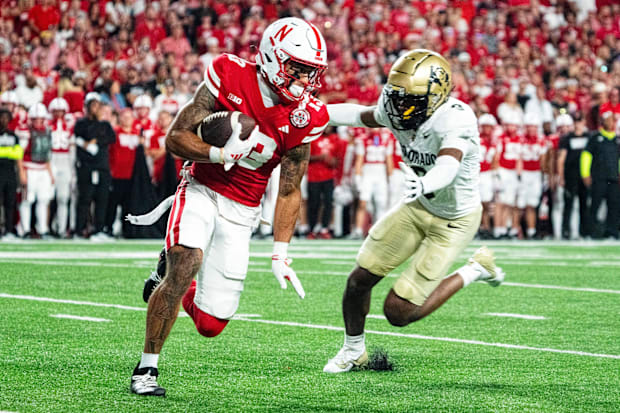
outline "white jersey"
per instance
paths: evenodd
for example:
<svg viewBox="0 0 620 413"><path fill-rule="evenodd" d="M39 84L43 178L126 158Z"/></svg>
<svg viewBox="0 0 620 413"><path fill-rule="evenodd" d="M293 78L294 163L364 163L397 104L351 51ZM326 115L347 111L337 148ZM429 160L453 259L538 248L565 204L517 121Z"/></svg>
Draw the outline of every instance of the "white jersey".
<svg viewBox="0 0 620 413"><path fill-rule="evenodd" d="M427 194L419 198L421 204L432 214L447 219L453 219L467 215L480 207L479 180L480 158L480 139L478 130L477 119L472 109L465 103L455 98L449 97L447 101L437 109L431 117L418 128L417 133L411 130L397 130L393 128L385 109L383 93L374 113L377 122L389 128L398 140L401 146L403 160L420 176L425 175L434 165L439 151L443 148L457 148L463 152L460 168L453 182L447 186L431 194Z"/></svg>

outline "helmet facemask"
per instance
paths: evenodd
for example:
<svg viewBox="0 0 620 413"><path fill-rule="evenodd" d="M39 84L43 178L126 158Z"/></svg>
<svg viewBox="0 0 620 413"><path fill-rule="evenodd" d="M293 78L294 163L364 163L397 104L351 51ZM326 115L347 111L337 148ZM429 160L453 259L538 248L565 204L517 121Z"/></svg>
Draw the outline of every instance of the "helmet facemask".
<svg viewBox="0 0 620 413"><path fill-rule="evenodd" d="M400 130L417 130L421 124L425 122L428 118L427 114L428 110L429 95L417 95L407 94L404 88L395 88L387 84L383 89L384 99L384 106L389 119L395 129Z"/></svg>

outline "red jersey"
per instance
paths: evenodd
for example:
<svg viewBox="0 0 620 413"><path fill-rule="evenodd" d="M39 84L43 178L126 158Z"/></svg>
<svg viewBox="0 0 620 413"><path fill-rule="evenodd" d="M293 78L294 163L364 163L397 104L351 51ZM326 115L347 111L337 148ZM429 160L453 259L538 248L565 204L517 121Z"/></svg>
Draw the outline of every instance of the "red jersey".
<svg viewBox="0 0 620 413"><path fill-rule="evenodd" d="M485 172L490 170L492 165L493 160L497 152L497 146L493 142L491 137L486 137L480 134L480 172Z"/></svg>
<svg viewBox="0 0 620 413"><path fill-rule="evenodd" d="M528 171L541 171L541 158L546 152L548 148L542 138L538 136L525 136L522 143L521 153L521 157L523 161L523 170Z"/></svg>
<svg viewBox="0 0 620 413"><path fill-rule="evenodd" d="M503 135L500 139L498 150L500 154L499 162L499 166L503 168L512 170L516 170L516 166L517 160L521 158L522 143L521 145L522 139L519 135L512 136Z"/></svg>
<svg viewBox="0 0 620 413"><path fill-rule="evenodd" d="M133 128L137 130L139 134L145 138L146 142L150 142L152 137L155 132L156 126L149 117L144 117L146 118L138 119L134 120Z"/></svg>
<svg viewBox="0 0 620 413"><path fill-rule="evenodd" d="M140 130L134 127L127 131L117 126L115 130L117 137L116 142L109 146L109 159L111 176L115 179L130 179L133 172L135 160L136 149L139 144L140 134Z"/></svg>
<svg viewBox="0 0 620 413"><path fill-rule="evenodd" d="M70 148L73 143L75 138L73 132L73 126L69 125L66 120L62 119L53 119L49 121L48 125L51 130L52 142L52 153L69 153Z"/></svg>
<svg viewBox="0 0 620 413"><path fill-rule="evenodd" d="M308 182L320 182L329 180L334 178L334 167L330 166L326 161L322 160L313 161L311 160L308 166ZM311 156L326 155L334 158L336 154L336 140L340 138L333 134L328 136L323 136L315 140L311 144Z"/></svg>
<svg viewBox="0 0 620 413"><path fill-rule="evenodd" d="M364 155L364 164L385 164L388 155L392 156L393 147L390 143L392 137L394 136L385 128L371 130L366 134L361 137L357 138L356 147L356 155Z"/></svg>
<svg viewBox="0 0 620 413"><path fill-rule="evenodd" d="M153 132L149 140L144 141L153 149L165 148L165 140L166 132L157 126L155 128L151 131ZM154 160L153 167L152 180L154 183L158 183L162 181L166 157L165 155ZM176 171L176 175L178 178L179 173L183 166L184 159L174 158Z"/></svg>
<svg viewBox="0 0 620 413"><path fill-rule="evenodd" d="M226 173L222 164L202 163L193 163L192 174L198 181L220 194L244 205L254 207L259 205L272 171L280 162L282 156L294 147L311 142L320 137L328 122L329 118L326 107L322 102L312 97L308 97L300 102L288 105L280 104L270 107L265 107L259 87L256 65L233 55L223 54L214 59L205 72L205 82L208 89L216 98L215 111L239 111L253 118L259 127L258 142L247 157L241 160Z"/></svg>
<svg viewBox="0 0 620 413"><path fill-rule="evenodd" d="M402 156L402 149L399 141L392 135L390 142L390 143L392 147L391 153L392 152L393 165L395 169L400 167L398 166L400 162L404 162Z"/></svg>

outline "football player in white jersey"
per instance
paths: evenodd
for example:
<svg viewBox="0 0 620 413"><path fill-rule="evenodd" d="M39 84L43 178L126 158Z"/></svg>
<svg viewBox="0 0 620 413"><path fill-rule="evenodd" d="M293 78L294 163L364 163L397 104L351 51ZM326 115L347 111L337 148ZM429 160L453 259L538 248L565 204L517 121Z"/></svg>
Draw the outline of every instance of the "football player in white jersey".
<svg viewBox="0 0 620 413"><path fill-rule="evenodd" d="M416 49L401 56L393 65L377 105L372 107L350 104L328 105L331 125L387 127L394 133L402 148L404 162L399 165L405 174L406 188L403 199L372 227L357 256L357 266L349 276L343 299L343 316L345 324L345 342L340 351L324 367L323 372L339 373L367 363L368 357L365 347L364 326L369 309L372 288L394 269L413 256L413 260L398 278L384 302L384 314L393 326L405 326L430 314L459 290L474 281L485 281L496 287L504 280L504 273L495 265L492 253L485 247L478 249L468 263L444 279L454 261L476 234L480 223L482 210L479 192L479 136L476 116L467 104L449 96L452 88L452 76L449 64L441 55L428 50Z"/></svg>

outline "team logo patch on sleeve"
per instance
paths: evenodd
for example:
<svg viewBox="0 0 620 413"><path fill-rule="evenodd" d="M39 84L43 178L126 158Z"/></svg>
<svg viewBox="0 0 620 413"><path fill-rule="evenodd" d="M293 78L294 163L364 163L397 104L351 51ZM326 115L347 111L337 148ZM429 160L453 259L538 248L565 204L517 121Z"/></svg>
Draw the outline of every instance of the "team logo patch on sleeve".
<svg viewBox="0 0 620 413"><path fill-rule="evenodd" d="M301 108L297 108L290 112L289 118L291 123L294 127L300 128L304 128L309 125L310 121L310 116L309 112L305 109Z"/></svg>

